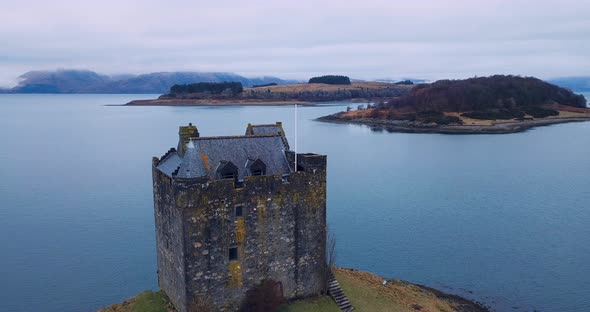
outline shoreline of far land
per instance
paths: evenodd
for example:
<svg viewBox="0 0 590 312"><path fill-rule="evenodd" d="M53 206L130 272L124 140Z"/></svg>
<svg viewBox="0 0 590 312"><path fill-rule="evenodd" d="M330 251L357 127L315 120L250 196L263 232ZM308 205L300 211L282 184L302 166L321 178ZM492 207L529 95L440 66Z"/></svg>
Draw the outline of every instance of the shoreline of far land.
<svg viewBox="0 0 590 312"><path fill-rule="evenodd" d="M121 106L288 106L293 105L312 106L335 103L369 103L369 99L356 98L344 100L321 102L316 102L292 100L278 101L254 99L226 100L200 99L153 99L133 100Z"/></svg>
<svg viewBox="0 0 590 312"><path fill-rule="evenodd" d="M367 118L363 118L348 120L335 118L331 115L318 118L314 120L325 122L335 123L364 125L376 130L382 130L390 132L409 133L425 133L448 134L505 134L523 132L532 128L572 122L590 122L590 116L586 117L551 117L539 119L519 121L506 121L500 122L490 125L437 125L417 123L405 120L388 120Z"/></svg>

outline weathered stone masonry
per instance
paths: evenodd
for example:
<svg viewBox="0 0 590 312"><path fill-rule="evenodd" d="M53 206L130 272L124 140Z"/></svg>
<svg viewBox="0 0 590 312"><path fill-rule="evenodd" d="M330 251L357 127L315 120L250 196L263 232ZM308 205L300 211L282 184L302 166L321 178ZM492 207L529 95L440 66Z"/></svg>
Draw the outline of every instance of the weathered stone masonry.
<svg viewBox="0 0 590 312"><path fill-rule="evenodd" d="M172 149L161 158L153 159L154 200L158 262L158 283L179 311L189 311L189 307L194 301L206 302L218 310L232 311L237 309L247 290L258 285L264 279L271 279L281 283L284 296L289 299L316 296L326 291L325 261L326 229L326 156L313 154L297 154L297 171L295 171L295 153L289 150L281 125L277 123L276 131L259 135L251 129L258 127L271 127L275 125L249 125L246 136L200 138L196 128L181 127L178 150ZM196 136L187 138L187 131Z"/></svg>

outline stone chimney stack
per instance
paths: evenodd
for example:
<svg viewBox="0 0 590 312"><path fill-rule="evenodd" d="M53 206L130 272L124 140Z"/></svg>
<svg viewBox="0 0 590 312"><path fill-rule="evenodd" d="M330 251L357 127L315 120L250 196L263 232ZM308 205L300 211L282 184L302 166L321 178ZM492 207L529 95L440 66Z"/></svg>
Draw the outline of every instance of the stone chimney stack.
<svg viewBox="0 0 590 312"><path fill-rule="evenodd" d="M180 155L184 155L185 149L186 151L186 146L190 139L190 138L199 137L199 133L197 127L195 126L191 123L190 122L188 126L180 126L179 129L179 140L177 150Z"/></svg>

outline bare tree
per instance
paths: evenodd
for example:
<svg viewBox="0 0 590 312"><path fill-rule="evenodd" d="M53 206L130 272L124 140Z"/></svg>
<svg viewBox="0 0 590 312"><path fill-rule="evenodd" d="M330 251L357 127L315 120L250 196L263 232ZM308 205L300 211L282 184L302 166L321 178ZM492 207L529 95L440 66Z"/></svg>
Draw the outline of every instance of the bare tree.
<svg viewBox="0 0 590 312"><path fill-rule="evenodd" d="M328 228L327 227L327 232L326 253L326 259L328 268L330 269L335 265L336 259L336 238L333 232Z"/></svg>
<svg viewBox="0 0 590 312"><path fill-rule="evenodd" d="M326 237L325 262L323 270L323 274L326 286L325 293L327 293L328 282L332 276L332 268L335 264L336 258L336 239L334 233L326 226Z"/></svg>

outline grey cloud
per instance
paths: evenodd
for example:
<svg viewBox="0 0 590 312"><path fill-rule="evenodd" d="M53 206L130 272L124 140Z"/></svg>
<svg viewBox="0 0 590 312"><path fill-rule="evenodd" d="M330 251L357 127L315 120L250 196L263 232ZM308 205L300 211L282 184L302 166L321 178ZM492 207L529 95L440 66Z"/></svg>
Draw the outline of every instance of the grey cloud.
<svg viewBox="0 0 590 312"><path fill-rule="evenodd" d="M474 1L454 0L392 1L368 0L361 2L323 1L153 1L122 1L108 0L97 2L57 0L53 1L7 0L1 12L0 84L9 85L21 73L31 69L82 68L108 73L137 73L178 70L231 71L246 75L270 74L290 78L306 78L314 74L337 73L365 79L389 77L451 78L498 73L509 73L547 77L590 74L590 1L546 1L504 0Z"/></svg>

